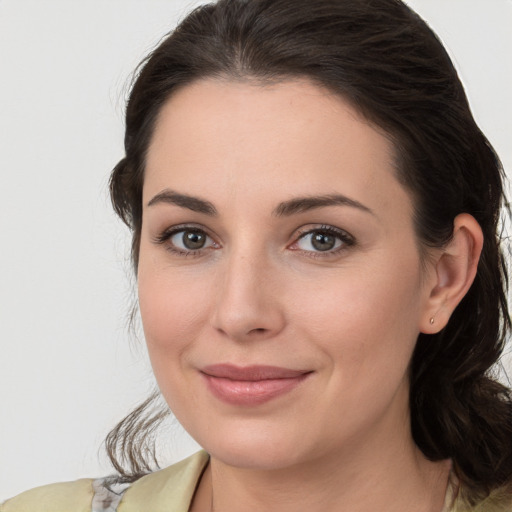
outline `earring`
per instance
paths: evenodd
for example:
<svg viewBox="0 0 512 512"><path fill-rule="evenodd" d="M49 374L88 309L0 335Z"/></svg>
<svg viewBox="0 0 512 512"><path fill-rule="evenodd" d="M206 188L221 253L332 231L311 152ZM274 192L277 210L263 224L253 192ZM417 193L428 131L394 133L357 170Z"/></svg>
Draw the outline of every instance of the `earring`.
<svg viewBox="0 0 512 512"><path fill-rule="evenodd" d="M434 317L431 317L430 320L430 324L433 325L434 323Z"/></svg>

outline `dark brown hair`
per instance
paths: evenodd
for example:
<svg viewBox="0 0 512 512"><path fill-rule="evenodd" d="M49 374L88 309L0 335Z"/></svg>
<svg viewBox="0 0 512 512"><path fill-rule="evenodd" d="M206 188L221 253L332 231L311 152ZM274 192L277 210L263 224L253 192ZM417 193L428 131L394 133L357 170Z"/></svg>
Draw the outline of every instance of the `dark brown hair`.
<svg viewBox="0 0 512 512"><path fill-rule="evenodd" d="M475 217L484 232L484 246L475 281L443 330L435 335L420 334L412 361L410 403L413 439L430 460L450 458L472 502L512 479L512 410L510 390L496 381L490 372L501 355L510 323L506 298L506 272L499 236L500 207L504 204L502 183L503 173L498 157L472 117L463 87L443 46L423 20L399 0L223 0L196 8L143 62L128 101L126 115L125 156L114 169L111 178L111 196L115 210L133 232L132 258L137 270L142 214L142 191L146 153L160 108L178 88L207 77L265 83L305 77L343 97L392 139L397 153L397 176L414 198L416 234L423 247L440 247L451 239L454 217L465 211ZM107 437L107 448L114 465L125 480L132 480L151 469L144 453L153 454L145 436L166 416L166 411L144 414L154 397L120 423Z"/></svg>

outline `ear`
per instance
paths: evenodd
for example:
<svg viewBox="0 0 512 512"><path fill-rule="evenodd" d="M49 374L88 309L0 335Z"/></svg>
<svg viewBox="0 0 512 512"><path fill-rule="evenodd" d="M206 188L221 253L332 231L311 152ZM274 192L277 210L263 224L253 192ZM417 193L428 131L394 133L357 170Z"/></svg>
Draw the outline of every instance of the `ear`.
<svg viewBox="0 0 512 512"><path fill-rule="evenodd" d="M455 219L452 239L436 253L433 272L426 289L426 301L420 321L420 332L428 334L436 333L446 326L452 313L469 289L474 280L483 244L483 234L479 224L471 215L465 213L458 215Z"/></svg>

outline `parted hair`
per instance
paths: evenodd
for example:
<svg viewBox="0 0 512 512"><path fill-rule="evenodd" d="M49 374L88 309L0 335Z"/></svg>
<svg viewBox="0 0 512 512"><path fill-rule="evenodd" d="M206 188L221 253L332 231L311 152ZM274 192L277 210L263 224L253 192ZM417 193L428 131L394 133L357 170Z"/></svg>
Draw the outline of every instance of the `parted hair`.
<svg viewBox="0 0 512 512"><path fill-rule="evenodd" d="M146 155L160 109L177 89L200 79L217 78L263 84L305 78L341 96L391 139L396 153L396 176L413 197L416 234L421 247L442 247L452 237L454 217L463 212L473 215L482 228L485 242L474 283L451 317L447 326L436 335L419 334L410 369L410 407L413 438L426 457L432 460L450 459L469 501L475 502L512 479L512 406L510 389L496 380L496 364L502 353L510 326L507 304L507 275L500 232L502 211L508 211L503 192L503 170L497 155L472 116L462 84L443 45L426 23L400 0L222 0L195 8L139 66L126 107L125 155L112 171L110 187L114 209L132 231L132 260L137 271L142 217L142 193ZM151 435L169 410L154 408L156 393L113 428L106 440L107 451L121 479L129 482L152 470L156 458Z"/></svg>

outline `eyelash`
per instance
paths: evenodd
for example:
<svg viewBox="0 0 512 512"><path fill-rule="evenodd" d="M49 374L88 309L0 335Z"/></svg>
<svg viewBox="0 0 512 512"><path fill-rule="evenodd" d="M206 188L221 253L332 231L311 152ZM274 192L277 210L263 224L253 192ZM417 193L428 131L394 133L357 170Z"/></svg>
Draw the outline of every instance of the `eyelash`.
<svg viewBox="0 0 512 512"><path fill-rule="evenodd" d="M332 236L341 241L341 245L333 250L321 251L312 251L296 248L290 250L299 251L311 258L327 258L346 250L350 247L356 244L354 237L345 231L341 229L326 225L309 229L303 231L299 230L297 238L290 247L297 244L308 236L317 233ZM192 257L201 255L204 251L211 247L203 247L195 250L191 249L186 251L176 247L174 244L168 243L172 237L179 233L192 232L203 234L211 240L213 240L211 236L202 228L191 225L179 225L168 229L153 238L153 242L160 245L166 244L166 250L179 256ZM219 245L213 242L213 248L219 248Z"/></svg>

